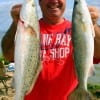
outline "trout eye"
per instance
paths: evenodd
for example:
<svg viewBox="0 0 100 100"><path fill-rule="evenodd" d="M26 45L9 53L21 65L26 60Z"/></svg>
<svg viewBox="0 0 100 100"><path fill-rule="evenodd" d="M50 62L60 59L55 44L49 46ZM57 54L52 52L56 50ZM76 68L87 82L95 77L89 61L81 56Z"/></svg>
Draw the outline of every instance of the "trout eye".
<svg viewBox="0 0 100 100"><path fill-rule="evenodd" d="M78 3L78 1L75 1L75 5L79 4Z"/></svg>

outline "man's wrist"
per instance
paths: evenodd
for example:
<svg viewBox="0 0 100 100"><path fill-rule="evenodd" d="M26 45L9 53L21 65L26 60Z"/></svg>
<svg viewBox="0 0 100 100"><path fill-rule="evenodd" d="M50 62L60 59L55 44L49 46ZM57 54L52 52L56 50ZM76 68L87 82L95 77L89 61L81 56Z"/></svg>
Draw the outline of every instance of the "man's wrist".
<svg viewBox="0 0 100 100"><path fill-rule="evenodd" d="M98 17L97 24L99 27L100 25L100 17Z"/></svg>
<svg viewBox="0 0 100 100"><path fill-rule="evenodd" d="M99 40L100 42L100 25L98 25L97 22L94 26L95 34L95 40L98 41Z"/></svg>

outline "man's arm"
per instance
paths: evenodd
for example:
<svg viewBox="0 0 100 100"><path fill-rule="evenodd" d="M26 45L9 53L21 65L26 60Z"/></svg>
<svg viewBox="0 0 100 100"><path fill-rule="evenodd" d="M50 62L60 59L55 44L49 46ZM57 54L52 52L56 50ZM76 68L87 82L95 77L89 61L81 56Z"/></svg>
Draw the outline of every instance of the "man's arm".
<svg viewBox="0 0 100 100"><path fill-rule="evenodd" d="M95 35L94 44L94 56L96 59L100 59L100 26L96 24L94 27L95 31Z"/></svg>
<svg viewBox="0 0 100 100"><path fill-rule="evenodd" d="M99 59L100 59L100 26L96 24L98 23L97 22L99 17L99 12L97 8L93 6L90 6L89 8L88 6L92 20L94 27L95 34L94 43L94 58Z"/></svg>
<svg viewBox="0 0 100 100"><path fill-rule="evenodd" d="M1 47L2 45L2 51L5 58L10 61L14 61L14 43L15 35L17 27L18 19L19 19L19 15L21 7L21 4L19 4L14 6L13 6L11 11L11 15L13 20L13 22L8 30L5 34L2 40Z"/></svg>
<svg viewBox="0 0 100 100"><path fill-rule="evenodd" d="M14 43L15 35L17 27L18 26L13 23L15 22L13 22L9 29L5 34L5 35L2 40L1 42L2 50L3 54L6 59L10 61L14 61Z"/></svg>

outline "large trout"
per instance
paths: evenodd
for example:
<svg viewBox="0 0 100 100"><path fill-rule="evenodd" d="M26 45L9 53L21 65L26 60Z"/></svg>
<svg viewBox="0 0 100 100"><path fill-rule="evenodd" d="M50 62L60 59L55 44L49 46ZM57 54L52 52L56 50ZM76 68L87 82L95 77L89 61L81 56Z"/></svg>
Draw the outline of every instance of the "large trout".
<svg viewBox="0 0 100 100"><path fill-rule="evenodd" d="M36 8L34 0L25 0L25 1L22 6L20 13L20 20L19 20L17 29L16 33L15 42L15 72L14 76L15 80L15 90L16 88L15 100L24 100L24 96L31 91L41 70L40 63L40 35L38 20L36 12Z"/></svg>
<svg viewBox="0 0 100 100"><path fill-rule="evenodd" d="M79 82L78 86L75 91L74 91L70 97L70 100L90 100L89 94L87 88L87 84L88 76L93 73L93 63L94 47L94 30L90 14L85 0L74 0L74 4L72 20L72 39L74 50L74 59L76 71Z"/></svg>

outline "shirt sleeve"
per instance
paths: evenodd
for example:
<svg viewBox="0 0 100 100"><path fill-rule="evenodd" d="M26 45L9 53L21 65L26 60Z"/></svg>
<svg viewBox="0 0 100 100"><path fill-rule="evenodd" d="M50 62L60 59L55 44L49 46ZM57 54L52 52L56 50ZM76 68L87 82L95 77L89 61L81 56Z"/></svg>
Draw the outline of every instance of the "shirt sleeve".
<svg viewBox="0 0 100 100"><path fill-rule="evenodd" d="M95 58L93 58L93 63L95 64L99 64L100 62L100 57L99 59Z"/></svg>

